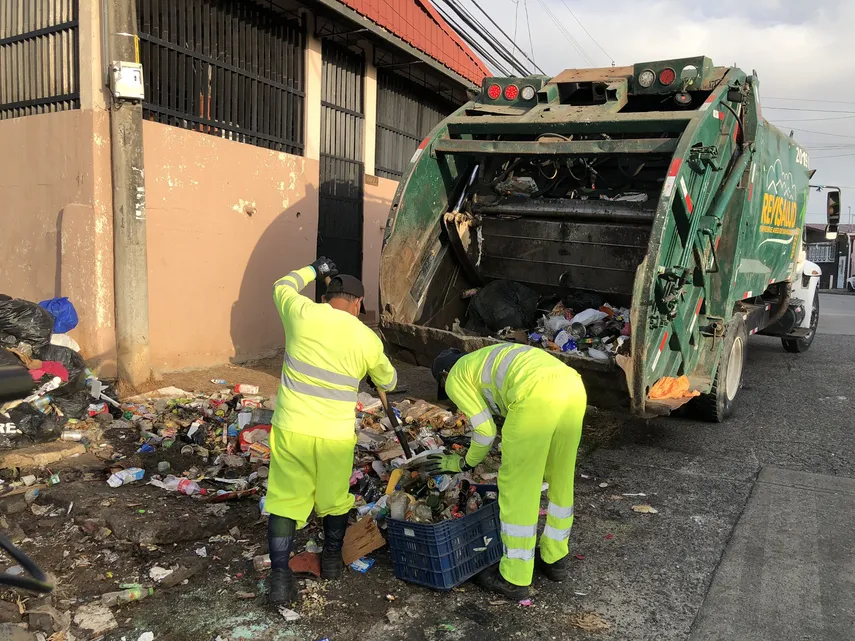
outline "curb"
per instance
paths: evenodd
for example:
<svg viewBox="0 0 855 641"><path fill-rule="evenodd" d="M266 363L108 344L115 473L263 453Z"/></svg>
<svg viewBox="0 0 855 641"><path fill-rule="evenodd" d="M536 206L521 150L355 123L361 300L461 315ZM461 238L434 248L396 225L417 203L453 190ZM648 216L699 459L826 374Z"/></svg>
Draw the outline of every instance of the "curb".
<svg viewBox="0 0 855 641"><path fill-rule="evenodd" d="M844 289L824 289L819 291L820 294L838 295L845 296L855 296L855 292L850 292Z"/></svg>

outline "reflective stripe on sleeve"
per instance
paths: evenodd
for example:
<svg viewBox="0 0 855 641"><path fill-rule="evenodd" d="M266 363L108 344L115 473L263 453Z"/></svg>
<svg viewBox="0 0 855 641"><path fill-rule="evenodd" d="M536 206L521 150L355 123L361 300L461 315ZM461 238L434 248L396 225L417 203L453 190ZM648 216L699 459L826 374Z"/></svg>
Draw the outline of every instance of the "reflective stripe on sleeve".
<svg viewBox="0 0 855 641"><path fill-rule="evenodd" d="M495 439L495 436L490 436L481 434L474 432L471 440L480 445L485 446L491 446Z"/></svg>
<svg viewBox="0 0 855 641"><path fill-rule="evenodd" d="M542 536L556 541L562 541L566 540L570 537L571 528L559 529L553 527L547 524L544 529Z"/></svg>
<svg viewBox="0 0 855 641"><path fill-rule="evenodd" d="M329 383L339 385L343 385L358 389L359 379L335 372L330 371L305 362L295 358L286 352L284 362L286 367L294 371L317 379Z"/></svg>
<svg viewBox="0 0 855 641"><path fill-rule="evenodd" d="M493 396L492 391L488 388L483 390L484 397L488 404L493 414L497 415L501 415L499 408Z"/></svg>
<svg viewBox="0 0 855 641"><path fill-rule="evenodd" d="M490 409L486 409L482 411L469 418L469 421L473 429L473 430L482 424L490 420L491 418L491 413Z"/></svg>
<svg viewBox="0 0 855 641"><path fill-rule="evenodd" d="M385 385L377 384L380 388L387 392L392 391L396 387L398 378L396 370L393 370L393 377L390 383Z"/></svg>
<svg viewBox="0 0 855 641"><path fill-rule="evenodd" d="M500 522L501 533L508 536L519 537L535 537L537 533L537 525L526 526L524 525L516 525Z"/></svg>
<svg viewBox="0 0 855 641"><path fill-rule="evenodd" d="M556 518L562 519L571 517L574 513L574 508L572 505L568 507L563 507L556 504L550 501L548 507L547 514Z"/></svg>
<svg viewBox="0 0 855 641"><path fill-rule="evenodd" d="M535 549L511 548L506 547L504 550L504 556L509 559L517 559L525 561L532 561L535 557Z"/></svg>
<svg viewBox="0 0 855 641"><path fill-rule="evenodd" d="M357 392L354 390L346 390L330 389L298 381L288 376L283 372L281 378L281 383L285 388L297 393L332 400L356 403L357 399Z"/></svg>
<svg viewBox="0 0 855 641"><path fill-rule="evenodd" d="M275 287L282 285L289 287L298 291L302 290L306 285L306 283L302 277L298 272L295 271L288 274L274 284L274 288ZM296 281L297 285L285 279L289 278L292 278Z"/></svg>

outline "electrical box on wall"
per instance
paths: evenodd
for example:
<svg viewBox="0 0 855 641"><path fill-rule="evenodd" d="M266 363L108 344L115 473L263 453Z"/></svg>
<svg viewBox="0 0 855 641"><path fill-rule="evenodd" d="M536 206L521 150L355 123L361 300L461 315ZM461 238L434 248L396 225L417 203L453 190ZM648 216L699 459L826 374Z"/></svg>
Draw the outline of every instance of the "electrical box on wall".
<svg viewBox="0 0 855 641"><path fill-rule="evenodd" d="M144 89L142 65L138 63L120 61L112 62L111 68L110 81L110 88L114 98L129 100L144 100Z"/></svg>

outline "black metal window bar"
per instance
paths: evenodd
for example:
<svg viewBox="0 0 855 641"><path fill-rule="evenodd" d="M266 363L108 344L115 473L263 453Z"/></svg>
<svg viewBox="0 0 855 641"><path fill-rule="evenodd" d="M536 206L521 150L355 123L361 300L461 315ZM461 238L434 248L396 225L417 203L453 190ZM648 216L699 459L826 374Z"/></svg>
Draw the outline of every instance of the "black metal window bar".
<svg viewBox="0 0 855 641"><path fill-rule="evenodd" d="M144 117L159 122L283 152L303 155L305 37L303 29L297 21L275 11L241 0L137 0L141 60L145 86Z"/></svg>
<svg viewBox="0 0 855 641"><path fill-rule="evenodd" d="M375 173L379 176L394 179L401 178L419 144L430 131L442 120L456 109L451 103L429 94L428 90L388 70L378 69L378 79Z"/></svg>
<svg viewBox="0 0 855 641"><path fill-rule="evenodd" d="M0 5L0 120L50 112L78 109L80 105L79 82L79 38L78 27L79 11L78 0L1 0Z"/></svg>

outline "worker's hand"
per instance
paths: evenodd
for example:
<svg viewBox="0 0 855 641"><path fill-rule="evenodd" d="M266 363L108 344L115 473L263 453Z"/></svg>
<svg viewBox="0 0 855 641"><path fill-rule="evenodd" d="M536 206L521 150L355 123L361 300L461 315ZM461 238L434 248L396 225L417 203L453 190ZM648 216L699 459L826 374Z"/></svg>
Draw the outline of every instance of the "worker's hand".
<svg viewBox="0 0 855 641"><path fill-rule="evenodd" d="M369 388L375 392L377 392L377 387L369 373L366 378L366 383Z"/></svg>
<svg viewBox="0 0 855 641"><path fill-rule="evenodd" d="M448 473L455 474L470 469L463 457L457 454L432 454L427 456L423 469L428 475L434 475Z"/></svg>
<svg viewBox="0 0 855 641"><path fill-rule="evenodd" d="M326 257L321 256L310 265L315 270L316 276L320 279L328 277L334 277L339 273L334 262Z"/></svg>

